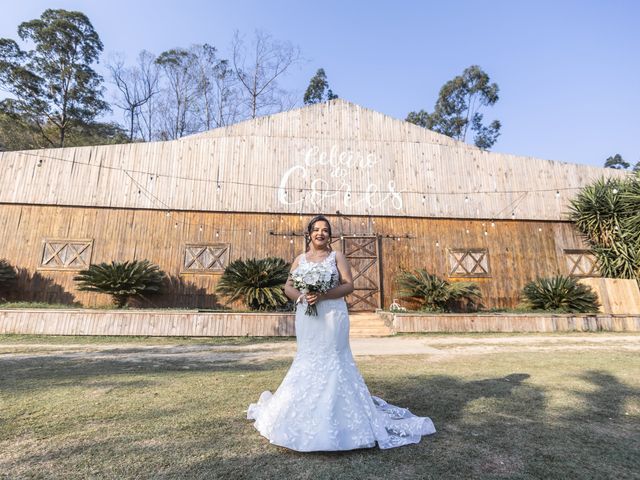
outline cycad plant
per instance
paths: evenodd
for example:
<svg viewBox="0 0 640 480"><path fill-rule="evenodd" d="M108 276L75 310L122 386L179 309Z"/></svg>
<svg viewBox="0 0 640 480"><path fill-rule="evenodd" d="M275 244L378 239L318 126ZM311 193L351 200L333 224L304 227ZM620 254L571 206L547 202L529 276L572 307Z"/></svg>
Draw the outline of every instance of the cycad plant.
<svg viewBox="0 0 640 480"><path fill-rule="evenodd" d="M284 293L284 285L287 281L290 265L283 259L275 257L261 259L236 260L228 265L219 281L216 289L217 293L227 298L228 303L240 300L251 310L263 311L270 310L275 310L283 307L287 304L288 300Z"/></svg>
<svg viewBox="0 0 640 480"><path fill-rule="evenodd" d="M640 180L637 176L621 179L601 179L586 187L571 201L569 217L588 242L596 257L600 273L606 277L634 279L640 279Z"/></svg>
<svg viewBox="0 0 640 480"><path fill-rule="evenodd" d="M90 265L88 269L81 271L74 279L78 285L78 290L104 293L112 296L114 304L119 308L124 307L132 296L141 296L147 293L156 293L161 290L165 275L158 267L147 260L133 261L103 263L96 265Z"/></svg>
<svg viewBox="0 0 640 480"><path fill-rule="evenodd" d="M412 299L420 304L423 310L445 312L454 310L458 304L465 303L469 306L473 307L477 305L481 298L481 292L477 284L470 282L455 282L451 283L432 274L423 269L419 269L413 272L405 271L401 272L397 278L397 283L400 297Z"/></svg>
<svg viewBox="0 0 640 480"><path fill-rule="evenodd" d="M6 260L2 259L0 262L0 291L4 291L10 288L14 284L17 279L15 268L11 265Z"/></svg>
<svg viewBox="0 0 640 480"><path fill-rule="evenodd" d="M523 291L523 295L526 300L526 305L534 310L552 310L554 311L584 313L597 312L599 307L598 297L589 286L579 283L576 278L565 276L557 276L548 278L539 278L525 285Z"/></svg>

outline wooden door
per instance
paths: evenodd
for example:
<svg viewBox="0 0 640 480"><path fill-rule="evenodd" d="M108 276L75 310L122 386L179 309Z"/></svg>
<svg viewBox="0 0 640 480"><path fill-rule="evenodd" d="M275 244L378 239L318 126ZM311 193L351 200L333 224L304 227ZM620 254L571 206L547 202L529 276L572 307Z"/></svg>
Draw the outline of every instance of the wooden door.
<svg viewBox="0 0 640 480"><path fill-rule="evenodd" d="M375 236L344 236L334 240L333 247L339 246L351 265L354 284L354 292L346 298L347 303L350 311L373 311L382 306L381 289L381 276L379 256L379 239Z"/></svg>

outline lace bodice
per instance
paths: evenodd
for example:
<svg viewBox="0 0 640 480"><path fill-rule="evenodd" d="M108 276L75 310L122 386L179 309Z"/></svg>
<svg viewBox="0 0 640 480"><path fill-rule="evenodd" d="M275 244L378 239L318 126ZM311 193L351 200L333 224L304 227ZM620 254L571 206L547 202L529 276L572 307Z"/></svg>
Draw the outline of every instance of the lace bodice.
<svg viewBox="0 0 640 480"><path fill-rule="evenodd" d="M331 251L329 255L325 259L320 262L315 262L309 261L306 257L306 253L303 254L300 259L300 264L319 264L326 265L330 269L332 273L332 277L331 288L337 287L340 283L340 276L336 261L336 251Z"/></svg>

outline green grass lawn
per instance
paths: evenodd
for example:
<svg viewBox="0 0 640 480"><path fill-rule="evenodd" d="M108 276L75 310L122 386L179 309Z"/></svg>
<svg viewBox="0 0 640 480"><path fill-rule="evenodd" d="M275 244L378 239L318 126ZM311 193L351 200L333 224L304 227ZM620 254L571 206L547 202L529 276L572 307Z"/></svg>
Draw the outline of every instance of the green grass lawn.
<svg viewBox="0 0 640 480"><path fill-rule="evenodd" d="M637 353L620 350L563 352L561 346L556 353L498 353L433 360L430 356L400 357L367 357L357 362L372 393L433 419L439 433L423 439L420 444L386 451L375 449L336 453L298 453L270 445L245 418L245 409L264 390L277 388L291 361L277 360L253 363L201 361L172 356L132 361L121 358L70 356L60 352L42 356L23 353L18 357L0 355L0 478L230 478L325 479L519 478L524 479L637 478L640 467L640 359ZM0 337L0 346L25 342L23 337ZM233 346L248 340L225 339ZM140 345L150 345L149 339L136 339ZM47 343L46 337L37 337L38 343Z"/></svg>

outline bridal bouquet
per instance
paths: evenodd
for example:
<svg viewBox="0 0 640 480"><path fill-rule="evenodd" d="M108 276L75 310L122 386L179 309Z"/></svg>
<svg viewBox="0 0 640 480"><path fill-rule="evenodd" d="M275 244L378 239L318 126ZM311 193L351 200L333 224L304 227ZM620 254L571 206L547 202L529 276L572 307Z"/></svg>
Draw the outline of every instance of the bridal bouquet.
<svg viewBox="0 0 640 480"><path fill-rule="evenodd" d="M325 293L332 287L333 273L324 263L315 263L307 262L302 264L291 273L291 277L293 282L293 286L303 294L312 293ZM317 316L317 304L312 305L308 305L304 314Z"/></svg>

